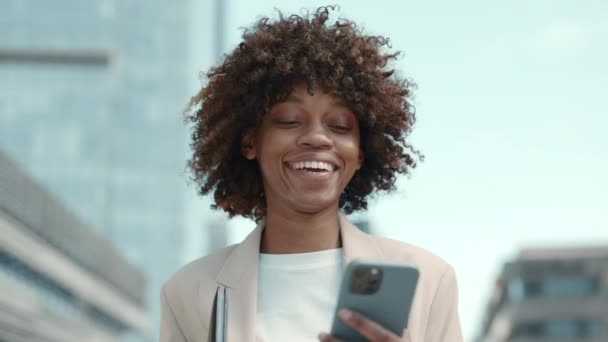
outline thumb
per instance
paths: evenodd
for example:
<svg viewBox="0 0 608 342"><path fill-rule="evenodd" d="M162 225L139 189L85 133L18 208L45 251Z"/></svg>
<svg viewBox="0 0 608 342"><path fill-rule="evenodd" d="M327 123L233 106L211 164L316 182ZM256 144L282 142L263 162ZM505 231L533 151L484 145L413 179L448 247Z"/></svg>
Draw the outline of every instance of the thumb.
<svg viewBox="0 0 608 342"><path fill-rule="evenodd" d="M412 341L408 328L404 329L402 336L402 342L412 342Z"/></svg>

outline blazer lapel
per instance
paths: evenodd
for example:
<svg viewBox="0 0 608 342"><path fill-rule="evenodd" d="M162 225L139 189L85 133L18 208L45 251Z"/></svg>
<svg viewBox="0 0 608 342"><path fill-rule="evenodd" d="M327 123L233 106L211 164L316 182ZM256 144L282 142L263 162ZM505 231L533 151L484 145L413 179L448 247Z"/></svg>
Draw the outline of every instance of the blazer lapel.
<svg viewBox="0 0 608 342"><path fill-rule="evenodd" d="M226 287L226 293L225 297L226 303L226 341L230 342L237 341L255 341L256 332L255 325L257 298L258 273L260 241L265 222L261 220L253 231L239 244L234 249L225 262L216 279L218 283Z"/></svg>
<svg viewBox="0 0 608 342"><path fill-rule="evenodd" d="M340 215L340 223L341 237L343 250L344 266L348 265L352 260L361 258L372 259L384 259L384 255L381 249L377 245L375 241L367 234L362 231L351 223L342 215Z"/></svg>

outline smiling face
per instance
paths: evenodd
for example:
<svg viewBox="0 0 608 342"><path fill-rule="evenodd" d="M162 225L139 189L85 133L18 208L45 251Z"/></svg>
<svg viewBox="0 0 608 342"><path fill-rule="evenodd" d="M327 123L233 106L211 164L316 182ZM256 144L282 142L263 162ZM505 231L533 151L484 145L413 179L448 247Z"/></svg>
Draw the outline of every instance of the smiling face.
<svg viewBox="0 0 608 342"><path fill-rule="evenodd" d="M338 209L340 195L360 165L360 134L358 121L355 115L340 98L316 90L312 96L307 91L306 84L298 84L286 100L275 105L264 116L260 125L255 131L245 135L243 139L243 153L247 159L257 159L262 174L267 210L291 210L301 213L311 214L330 209Z"/></svg>

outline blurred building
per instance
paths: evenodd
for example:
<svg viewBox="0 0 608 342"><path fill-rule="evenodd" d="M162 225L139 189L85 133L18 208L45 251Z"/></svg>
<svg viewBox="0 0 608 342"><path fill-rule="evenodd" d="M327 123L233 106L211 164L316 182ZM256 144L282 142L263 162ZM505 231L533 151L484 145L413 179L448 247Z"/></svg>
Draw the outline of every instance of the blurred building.
<svg viewBox="0 0 608 342"><path fill-rule="evenodd" d="M181 114L191 93L189 85L195 75L189 62L189 27L192 17L190 1L132 0L62 0L50 1L24 0L3 0L0 6L0 147L46 188L94 229L109 240L132 262L145 271L149 286L145 298L155 325L158 320L159 285L182 264L181 250L184 242L183 211L185 177L186 133ZM199 17L203 20L212 14L201 13Z"/></svg>
<svg viewBox="0 0 608 342"><path fill-rule="evenodd" d="M133 336L151 336L151 328L145 307L144 274L126 262L109 243L94 233L54 197L28 176L4 155L0 153L0 341L55 341L59 342L84 341L116 341L127 333Z"/></svg>
<svg viewBox="0 0 608 342"><path fill-rule="evenodd" d="M479 342L500 342L504 341L517 342L568 341L603 342L608 341L608 248L594 248L544 248L523 250L515 260L505 265L498 279L491 299L486 311Z"/></svg>

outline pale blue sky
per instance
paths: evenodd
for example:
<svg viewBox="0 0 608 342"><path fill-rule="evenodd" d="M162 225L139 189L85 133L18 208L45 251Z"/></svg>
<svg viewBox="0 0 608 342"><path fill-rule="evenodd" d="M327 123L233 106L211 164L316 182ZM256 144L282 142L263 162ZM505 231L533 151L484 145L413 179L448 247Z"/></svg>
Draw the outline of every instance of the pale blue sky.
<svg viewBox="0 0 608 342"><path fill-rule="evenodd" d="M420 245L442 256L455 266L459 280L462 323L466 339L471 340L478 330L482 312L496 276L504 262L524 246L608 244L608 153L608 113L604 95L608 76L608 3L604 1L584 1L516 0L507 2L465 1L340 1L340 15L363 24L369 33L389 36L394 48L404 52L395 67L418 84L415 101L418 117L412 142L426 154L426 159L409 179L401 178L399 192L375 200L370 211L372 222L381 234ZM249 26L259 15L274 15L273 8L277 7L287 13L298 12L300 8L314 9L326 3L317 1L230 0L227 6L226 47L231 50L240 40L240 26ZM247 231L232 232L236 241Z"/></svg>

